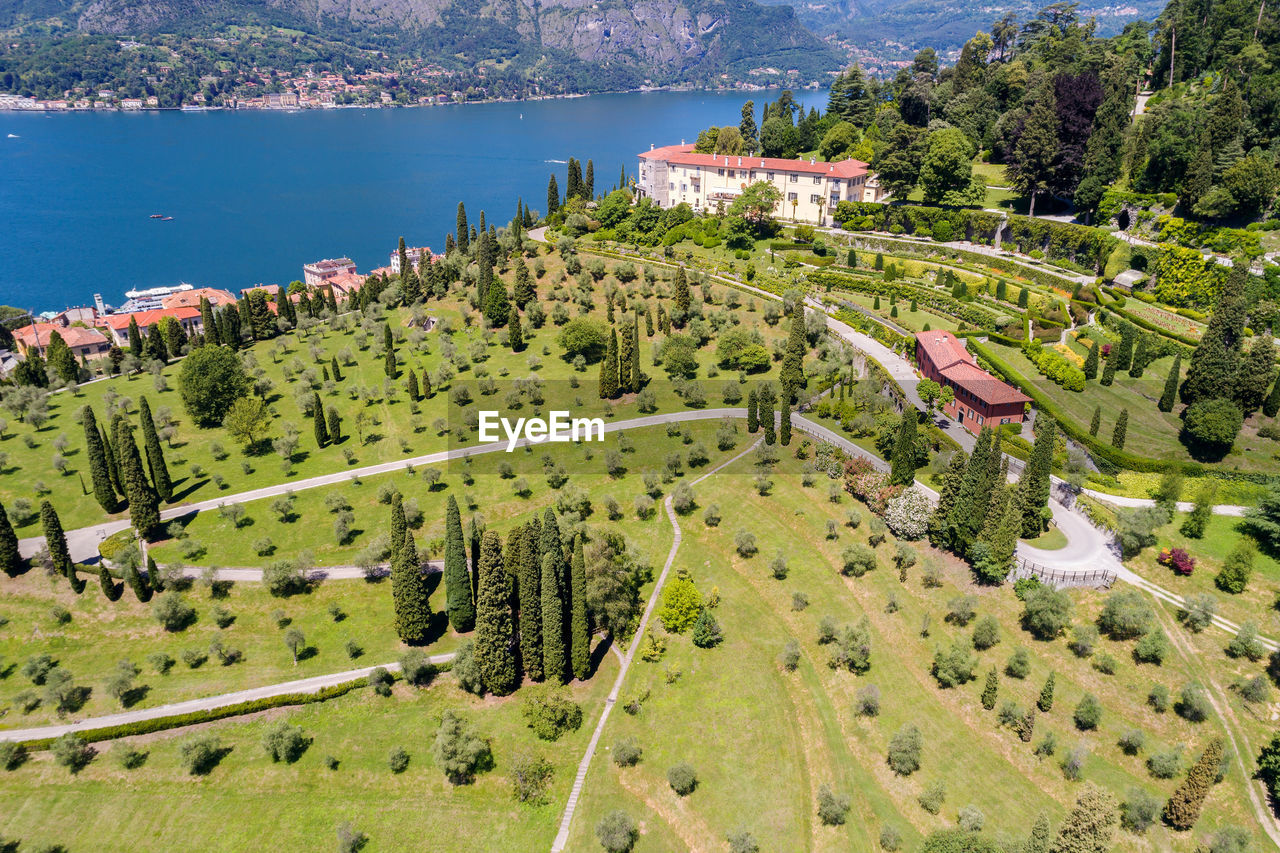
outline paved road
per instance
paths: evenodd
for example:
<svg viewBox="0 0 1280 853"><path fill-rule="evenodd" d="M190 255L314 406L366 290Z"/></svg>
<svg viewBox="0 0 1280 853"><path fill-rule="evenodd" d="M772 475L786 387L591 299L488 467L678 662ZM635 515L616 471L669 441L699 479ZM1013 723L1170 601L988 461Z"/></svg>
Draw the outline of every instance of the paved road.
<svg viewBox="0 0 1280 853"><path fill-rule="evenodd" d="M1156 505L1154 499L1118 496L1090 489L1082 489L1083 494L1095 499L1110 503L1116 506L1128 508L1148 507ZM1227 516L1243 517L1249 508L1241 505L1213 505L1213 514ZM1184 512L1189 512L1195 507L1193 502L1181 501L1177 503L1177 510Z"/></svg>
<svg viewBox="0 0 1280 853"><path fill-rule="evenodd" d="M674 537L665 562L622 663L619 671L583 757L580 762L559 828L552 845L552 853L561 853L567 845L571 825L587 774L610 714L617 701L636 652L640 645L657 602L681 544L682 532L672 505L672 499L669 494L664 501L664 508L672 528ZM763 440L758 439L743 452L724 462L692 481L691 485L696 485L749 453Z"/></svg>
<svg viewBox="0 0 1280 853"><path fill-rule="evenodd" d="M366 677L379 666L393 672L399 671L400 665L397 661L341 672L318 676L197 699L55 725L18 729L0 730L0 740L19 741L57 737L68 732L84 732L126 724L202 711L209 711L248 701L300 693L313 694L324 688L342 684ZM440 664L452 660L454 652L430 657L431 663Z"/></svg>

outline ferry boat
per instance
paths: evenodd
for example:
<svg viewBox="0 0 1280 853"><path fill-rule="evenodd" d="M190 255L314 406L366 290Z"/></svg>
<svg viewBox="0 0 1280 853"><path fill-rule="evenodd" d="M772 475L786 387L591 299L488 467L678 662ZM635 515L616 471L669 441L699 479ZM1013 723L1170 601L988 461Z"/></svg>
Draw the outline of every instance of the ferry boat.
<svg viewBox="0 0 1280 853"><path fill-rule="evenodd" d="M156 213L157 214L151 214L149 218L152 219L162 219L164 215Z"/></svg>

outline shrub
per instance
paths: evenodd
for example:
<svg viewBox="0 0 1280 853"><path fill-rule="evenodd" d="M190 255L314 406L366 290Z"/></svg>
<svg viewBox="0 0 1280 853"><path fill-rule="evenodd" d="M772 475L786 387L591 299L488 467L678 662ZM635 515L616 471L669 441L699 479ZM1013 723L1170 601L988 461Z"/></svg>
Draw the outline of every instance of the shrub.
<svg viewBox="0 0 1280 853"><path fill-rule="evenodd" d="M698 780L694 768L687 763L680 763L670 768L667 773L667 777L670 787L681 797L687 796L696 789Z"/></svg>
<svg viewBox="0 0 1280 853"><path fill-rule="evenodd" d="M96 749L77 734L70 731L54 740L50 746L50 751L56 764L67 768L73 774L77 773L91 762L96 754Z"/></svg>
<svg viewBox="0 0 1280 853"><path fill-rule="evenodd" d="M1246 537L1241 537L1233 549L1228 555L1221 569L1215 578L1215 583L1219 589L1232 594L1242 593L1247 587L1252 574L1256 550L1251 540Z"/></svg>
<svg viewBox="0 0 1280 853"><path fill-rule="evenodd" d="M842 564L841 573L847 576L859 577L876 568L876 555L874 549L864 543L854 543L843 549L841 555Z"/></svg>
<svg viewBox="0 0 1280 853"><path fill-rule="evenodd" d="M613 745L612 754L614 763L620 767L628 767L636 765L640 761L642 754L642 749L633 738L627 738Z"/></svg>
<svg viewBox="0 0 1280 853"><path fill-rule="evenodd" d="M206 775L219 763L224 753L220 740L217 736L210 734L199 734L185 741L180 748L180 756L182 765L190 775Z"/></svg>
<svg viewBox="0 0 1280 853"><path fill-rule="evenodd" d="M947 605L948 610L946 620L962 627L966 626L976 615L976 597L964 595L951 599Z"/></svg>
<svg viewBox="0 0 1280 853"><path fill-rule="evenodd" d="M1185 600L1185 609L1182 615L1184 623L1189 629L1196 633L1200 633L1210 625L1217 612L1217 602L1213 595L1206 593L1187 596Z"/></svg>
<svg viewBox="0 0 1280 853"><path fill-rule="evenodd" d="M843 825L851 806L851 800L846 796L836 794L824 783L819 789L817 798L818 802L818 816L823 824L829 826Z"/></svg>
<svg viewBox="0 0 1280 853"><path fill-rule="evenodd" d="M882 849L891 853L901 849L902 840L901 835L897 829L890 825L885 825L881 830L879 838L879 842Z"/></svg>
<svg viewBox="0 0 1280 853"><path fill-rule="evenodd" d="M748 831L744 829L735 832L727 837L726 840L729 845L730 853L759 853L760 849L759 845L754 836Z"/></svg>
<svg viewBox="0 0 1280 853"><path fill-rule="evenodd" d="M1172 569L1176 573L1183 576L1189 576L1193 573L1196 561L1184 548L1166 548L1161 550L1157 557L1158 563Z"/></svg>
<svg viewBox="0 0 1280 853"><path fill-rule="evenodd" d="M1161 664L1170 651L1169 641L1163 631L1157 627L1152 629L1136 644L1133 654L1135 659L1139 662Z"/></svg>
<svg viewBox="0 0 1280 853"><path fill-rule="evenodd" d="M1147 699L1148 703L1156 713L1163 713L1168 709L1170 700L1168 689L1164 685L1156 684L1150 692Z"/></svg>
<svg viewBox="0 0 1280 853"><path fill-rule="evenodd" d="M619 810L614 810L606 815L597 825L595 829L596 836L607 853L629 853L640 835L633 820L625 813Z"/></svg>
<svg viewBox="0 0 1280 853"><path fill-rule="evenodd" d="M1010 657L1005 666L1005 673L1011 677L1019 679L1024 679L1029 674L1030 668L1030 658L1028 652L1023 648L1018 648Z"/></svg>
<svg viewBox="0 0 1280 853"><path fill-rule="evenodd" d="M669 582L663 590L662 603L657 615L666 630L673 633L681 633L693 625L703 610L703 600L692 579L685 576L678 576Z"/></svg>
<svg viewBox="0 0 1280 853"><path fill-rule="evenodd" d="M410 756L408 752L401 747L395 747L389 754L387 759L389 768L393 773L398 774L402 773L408 768L410 761Z"/></svg>
<svg viewBox="0 0 1280 853"><path fill-rule="evenodd" d="M534 805L545 804L547 789L554 775L554 768L546 758L527 752L520 752L512 761L509 777L511 781L513 798L516 802Z"/></svg>
<svg viewBox="0 0 1280 853"><path fill-rule="evenodd" d="M1075 725L1081 730L1091 730L1096 729L1102 718L1102 707L1097 698L1091 694L1086 693L1077 706L1073 714Z"/></svg>
<svg viewBox="0 0 1280 853"><path fill-rule="evenodd" d="M896 732L889 742L887 760L889 765L897 775L907 776L919 769L923 745L923 739L920 731L914 724L906 724Z"/></svg>
<svg viewBox="0 0 1280 853"><path fill-rule="evenodd" d="M700 648L707 649L715 647L724 639L719 624L709 610L704 609L695 623L692 635L693 644Z"/></svg>
<svg viewBox="0 0 1280 853"><path fill-rule="evenodd" d="M196 612L182 597L178 592L171 590L163 593L156 598L152 608L153 614L164 630L168 632L176 632L181 631L187 627L195 620Z"/></svg>
<svg viewBox="0 0 1280 853"><path fill-rule="evenodd" d="M1068 645L1077 657L1084 658L1091 657L1094 653L1099 635L1098 629L1091 624L1086 623L1074 627L1072 639Z"/></svg>
<svg viewBox="0 0 1280 853"><path fill-rule="evenodd" d="M374 689L381 696L391 696L391 686L394 682L394 677L388 670L380 666L373 669L366 678L366 683Z"/></svg>
<svg viewBox="0 0 1280 853"><path fill-rule="evenodd" d="M1260 661L1265 654L1265 649L1258 636L1257 625L1253 622L1246 622L1241 624L1239 631L1231 641L1226 648L1227 654L1235 658L1245 658L1251 661Z"/></svg>
<svg viewBox="0 0 1280 853"><path fill-rule="evenodd" d="M944 651L940 648L936 651L932 666L932 672L940 687L949 688L966 683L973 679L973 671L977 662L976 658L972 653L966 638L954 642L949 651Z"/></svg>
<svg viewBox="0 0 1280 853"><path fill-rule="evenodd" d="M918 799L920 806L930 814L938 814L945 800L946 794L945 782L937 780L925 787Z"/></svg>
<svg viewBox="0 0 1280 853"><path fill-rule="evenodd" d="M1191 682L1184 686L1175 707L1175 711L1184 718L1192 722L1203 722L1212 714L1212 706L1204 688L1197 683Z"/></svg>
<svg viewBox="0 0 1280 853"><path fill-rule="evenodd" d="M1050 640L1056 638L1070 621L1072 605L1069 595L1064 591L1042 587L1028 592L1024 601L1023 622L1029 631L1039 639Z"/></svg>
<svg viewBox="0 0 1280 853"><path fill-rule="evenodd" d="M520 709L529 727L541 740L554 741L567 732L575 731L580 727L583 717L581 706L571 700L565 690L545 686L529 689Z"/></svg>
<svg viewBox="0 0 1280 853"><path fill-rule="evenodd" d="M1161 801L1144 790L1137 788L1130 788L1124 802L1121 806L1121 825L1127 830L1138 835L1144 834L1158 819L1162 805Z"/></svg>
<svg viewBox="0 0 1280 853"><path fill-rule="evenodd" d="M799 643L793 639L788 641L779 657L779 662L786 671L793 672L797 669L801 654Z"/></svg>
<svg viewBox="0 0 1280 853"><path fill-rule="evenodd" d="M264 749L274 762L294 763L304 753L310 742L300 727L293 726L284 720L280 720L268 728L264 734L263 741Z"/></svg>
<svg viewBox="0 0 1280 853"><path fill-rule="evenodd" d="M879 716L881 696L879 688L874 685L866 685L857 692L855 700L855 708L858 714L869 717Z"/></svg>
<svg viewBox="0 0 1280 853"><path fill-rule="evenodd" d="M1076 781L1081 777L1088 754L1087 748L1082 745L1073 749L1064 756L1060 766L1065 778L1072 781Z"/></svg>
<svg viewBox="0 0 1280 853"><path fill-rule="evenodd" d="M1138 754L1142 749L1145 742L1145 735L1143 731L1139 729L1129 729L1118 739L1118 744L1124 753L1132 756Z"/></svg>
<svg viewBox="0 0 1280 853"><path fill-rule="evenodd" d="M980 651L984 651L999 643L1000 639L999 625L995 617L988 615L978 621L973 633L973 646Z"/></svg>
<svg viewBox="0 0 1280 853"><path fill-rule="evenodd" d="M1093 664L1094 668L1106 675L1114 675L1118 667L1118 662L1110 653L1104 653L1099 655L1094 659Z"/></svg>
<svg viewBox="0 0 1280 853"><path fill-rule="evenodd" d="M1231 448L1242 426L1243 414L1235 403L1225 397L1198 401L1187 408L1183 420L1183 436L1186 443L1196 450L1212 456L1220 456Z"/></svg>
<svg viewBox="0 0 1280 853"><path fill-rule="evenodd" d="M1182 761L1182 747L1180 746L1168 751L1154 754L1148 757L1146 764L1149 772L1154 777L1160 779L1170 779L1180 774Z"/></svg>
<svg viewBox="0 0 1280 853"><path fill-rule="evenodd" d="M975 806L971 804L966 806L959 810L957 821L960 827L965 830L971 832L978 832L982 829L985 822L985 817L981 811Z"/></svg>
<svg viewBox="0 0 1280 853"><path fill-rule="evenodd" d="M1154 619L1153 611L1143 594L1135 590L1120 590L1109 595L1098 618L1098 626L1112 638L1119 640L1136 638L1148 632Z"/></svg>

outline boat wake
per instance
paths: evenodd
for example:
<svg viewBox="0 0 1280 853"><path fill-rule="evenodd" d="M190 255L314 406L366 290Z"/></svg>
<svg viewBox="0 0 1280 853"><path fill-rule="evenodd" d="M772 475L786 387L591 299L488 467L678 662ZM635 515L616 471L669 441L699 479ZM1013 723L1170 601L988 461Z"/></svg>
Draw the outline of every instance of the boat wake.
<svg viewBox="0 0 1280 853"><path fill-rule="evenodd" d="M566 160L552 159L548 159L543 161L546 163L559 164L566 164L569 162Z"/></svg>
<svg viewBox="0 0 1280 853"><path fill-rule="evenodd" d="M19 135L11 133L7 134L7 138L12 139L22 138Z"/></svg>

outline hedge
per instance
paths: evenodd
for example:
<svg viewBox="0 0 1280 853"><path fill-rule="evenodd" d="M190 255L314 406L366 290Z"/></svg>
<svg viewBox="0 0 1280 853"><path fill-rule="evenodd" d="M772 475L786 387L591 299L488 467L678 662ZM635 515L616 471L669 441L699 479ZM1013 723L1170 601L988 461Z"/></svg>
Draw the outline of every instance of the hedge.
<svg viewBox="0 0 1280 853"><path fill-rule="evenodd" d="M840 223L853 222L860 227L869 218L873 230L894 232L899 228L903 234L932 233L936 224L941 221L949 222L953 234L962 234L967 240L993 245L998 234L1002 243L1014 243L1023 254L1040 249L1050 258L1068 260L1099 272L1118 240L1108 233L1096 228L1017 215L1002 216L984 211L936 208L927 206L852 202L839 202L834 219Z"/></svg>
<svg viewBox="0 0 1280 853"><path fill-rule="evenodd" d="M1026 262L999 256L993 256L961 248L939 245L932 252L928 251L932 247L909 238L892 238L857 232L855 237L858 241L878 250L895 254L902 257L911 257L938 262L939 257L945 258L949 256L963 259L974 265L1015 277L1019 277L1041 288L1072 290L1077 282L1052 272L1031 266ZM917 247L919 252L905 247Z"/></svg>
<svg viewBox="0 0 1280 853"><path fill-rule="evenodd" d="M1025 356L1036 365L1040 372L1056 384L1071 391L1079 392L1084 390L1085 377L1083 372L1055 350L1047 349L1038 341L1023 343L1022 350Z"/></svg>
<svg viewBox="0 0 1280 853"><path fill-rule="evenodd" d="M807 274L806 278L813 284L824 289L839 288L874 295L896 295L900 298L915 299L926 307L976 327L995 330L998 318L984 307L965 302L940 291L906 282L886 282L876 279L829 271L816 271Z"/></svg>
<svg viewBox="0 0 1280 853"><path fill-rule="evenodd" d="M1128 311L1122 307L1122 303L1118 301L1110 303L1105 307L1117 315L1142 328L1194 348L1200 344L1198 340L1163 328L1154 323Z"/></svg>

